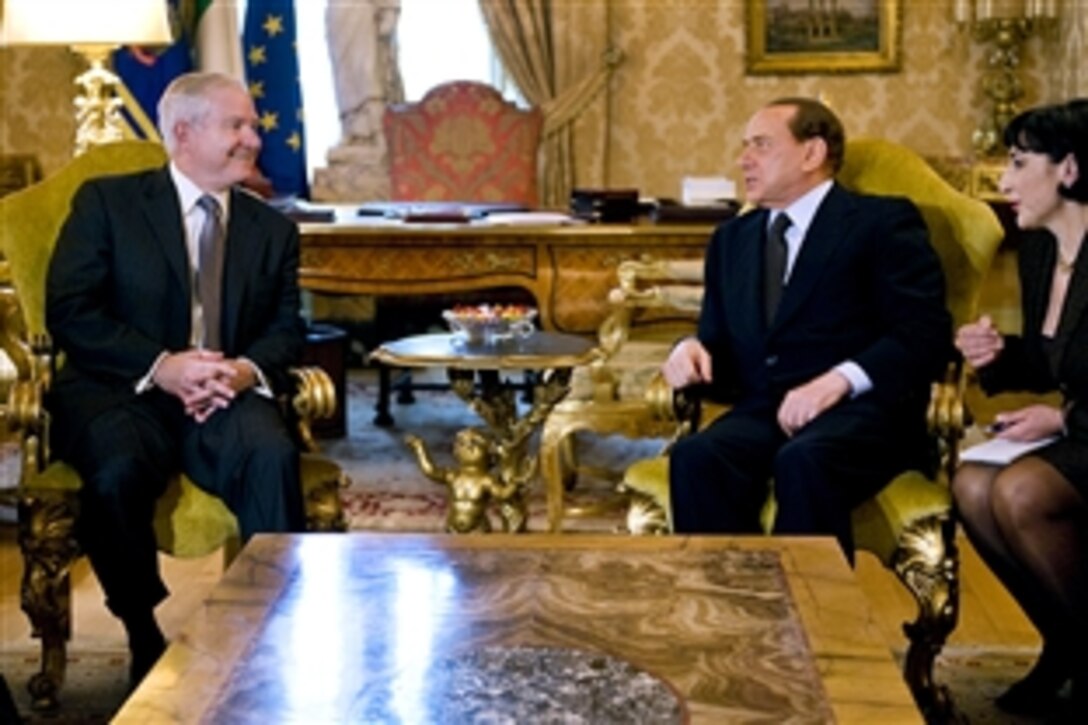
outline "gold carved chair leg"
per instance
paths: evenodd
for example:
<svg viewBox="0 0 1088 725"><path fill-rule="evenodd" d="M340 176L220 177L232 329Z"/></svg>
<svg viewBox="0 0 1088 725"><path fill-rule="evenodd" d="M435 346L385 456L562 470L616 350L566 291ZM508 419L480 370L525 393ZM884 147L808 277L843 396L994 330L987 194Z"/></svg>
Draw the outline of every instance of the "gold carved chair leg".
<svg viewBox="0 0 1088 725"><path fill-rule="evenodd" d="M933 676L934 662L957 623L959 611L959 560L955 540L955 525L949 513L918 519L904 529L893 562L893 570L917 601L918 615L914 622L904 623L904 631L909 641L904 664L904 676L919 706L930 720L945 721L955 720L954 706L947 686L936 684Z"/></svg>
<svg viewBox="0 0 1088 725"><path fill-rule="evenodd" d="M670 422L663 424L643 400L616 400L607 405L597 405L590 401L572 401L553 410L546 420L541 434L540 455L541 476L545 486L549 532L559 532L564 517L574 518L594 515L615 508L623 503L615 498L603 499L592 505L573 506L567 503L565 493L573 487L580 473L589 473L598 478L616 480L620 473L581 465L577 455L575 434L581 431L619 435L632 439L648 436L667 436L676 425Z"/></svg>
<svg viewBox="0 0 1088 725"><path fill-rule="evenodd" d="M31 622L33 636L41 640L42 657L40 671L31 677L27 686L32 698L32 706L37 710L50 710L58 707L57 697L65 678L67 642L71 633L70 569L80 554L74 530L78 512L77 497L66 491L20 493L18 501L18 538L24 561L24 572L21 584L21 607Z"/></svg>
<svg viewBox="0 0 1088 725"><path fill-rule="evenodd" d="M350 480L338 464L322 456L311 453L302 453L300 462L307 532L340 532L347 531L348 526L342 503L341 491L350 485Z"/></svg>
<svg viewBox="0 0 1088 725"><path fill-rule="evenodd" d="M577 416L564 415L559 411L554 411L545 422L541 435L539 455L541 477L545 486L548 530L553 533L560 531L564 512L564 494L575 484L577 471L577 458L573 437L577 431L585 428L585 422Z"/></svg>

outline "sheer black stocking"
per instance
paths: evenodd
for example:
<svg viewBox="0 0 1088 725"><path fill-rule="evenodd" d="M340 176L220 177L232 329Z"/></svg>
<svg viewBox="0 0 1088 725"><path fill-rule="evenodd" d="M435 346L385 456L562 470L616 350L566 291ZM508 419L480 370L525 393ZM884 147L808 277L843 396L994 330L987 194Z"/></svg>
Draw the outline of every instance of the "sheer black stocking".
<svg viewBox="0 0 1088 725"><path fill-rule="evenodd" d="M1088 598L1084 527L1088 514L1083 498L1057 470L1041 459L1029 456L1003 468L971 464L961 467L953 484L953 492L966 532L979 553L1012 594L1044 637L1044 651L1032 672L998 700L1001 705L1016 710L1021 705L1039 707L1060 688L1073 672L1076 653L1082 652L1088 638L1084 614Z"/></svg>

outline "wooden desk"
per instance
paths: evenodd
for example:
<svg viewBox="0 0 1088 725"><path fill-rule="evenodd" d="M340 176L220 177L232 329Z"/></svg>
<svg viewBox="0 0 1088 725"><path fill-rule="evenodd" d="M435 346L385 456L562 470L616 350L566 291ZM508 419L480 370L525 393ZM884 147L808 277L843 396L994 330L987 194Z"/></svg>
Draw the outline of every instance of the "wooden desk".
<svg viewBox="0 0 1088 725"><path fill-rule="evenodd" d="M465 537L359 533L355 534L258 535L251 541L113 721L117 723L468 722L486 699L494 722L560 721L556 710L589 709L588 722L675 722L687 715L692 723L756 722L922 723L867 603L835 541L823 538L494 535ZM553 665L578 656L589 657L585 667ZM515 667L488 667L508 656L521 659ZM671 714L636 709L648 705L671 706ZM653 689L639 704L635 685Z"/></svg>
<svg viewBox="0 0 1088 725"><path fill-rule="evenodd" d="M702 258L713 227L706 225L587 225L536 227L435 223L413 223L354 216L349 209L340 209L335 223L302 223L301 285L316 292L386 295L449 293L505 286L523 287L536 298L543 329L592 335L607 314L607 292L616 285L615 270L620 261L648 255L682 258Z"/></svg>

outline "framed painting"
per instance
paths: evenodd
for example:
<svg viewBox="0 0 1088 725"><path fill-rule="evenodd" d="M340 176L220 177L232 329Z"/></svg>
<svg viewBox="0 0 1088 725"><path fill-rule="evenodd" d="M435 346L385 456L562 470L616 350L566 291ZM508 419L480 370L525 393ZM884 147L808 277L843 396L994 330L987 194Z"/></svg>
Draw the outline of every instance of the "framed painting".
<svg viewBox="0 0 1088 725"><path fill-rule="evenodd" d="M870 72L888 72L899 70L900 0L749 0L747 22L747 71L752 74Z"/></svg>

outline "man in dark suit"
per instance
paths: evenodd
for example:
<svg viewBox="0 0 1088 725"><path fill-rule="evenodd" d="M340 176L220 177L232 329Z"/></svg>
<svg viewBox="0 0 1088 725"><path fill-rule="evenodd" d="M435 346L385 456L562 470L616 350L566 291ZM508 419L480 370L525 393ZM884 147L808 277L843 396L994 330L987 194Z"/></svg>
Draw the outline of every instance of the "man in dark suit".
<svg viewBox="0 0 1088 725"><path fill-rule="evenodd" d="M159 104L160 129L172 162L160 170L91 180L78 191L59 237L47 278L46 325L65 358L50 395L57 453L75 467L83 479L80 538L106 594L108 607L125 625L132 654L131 675L135 685L166 647L153 608L168 594L159 575L152 521L154 504L171 474L182 470L198 485L222 498L238 518L243 540L260 531L299 531L304 527L298 453L273 397L287 385L288 367L296 362L303 344L298 277L299 240L296 225L235 186L252 174L260 145L256 112L244 85L219 74L188 74L173 81Z"/></svg>
<svg viewBox="0 0 1088 725"><path fill-rule="evenodd" d="M842 162L845 142L841 123L827 107L807 98L777 100L756 113L747 124L740 160L748 201L759 209L720 226L710 241L705 266L705 295L696 336L680 341L662 368L666 380L675 388L701 384L735 406L706 429L678 442L670 457L670 488L675 530L692 533L756 533L772 481L777 508L774 531L783 534L833 534L852 557L850 510L905 469L928 463L924 420L930 385L948 360L951 334L941 269L920 214L908 200L856 195L833 183Z"/></svg>

